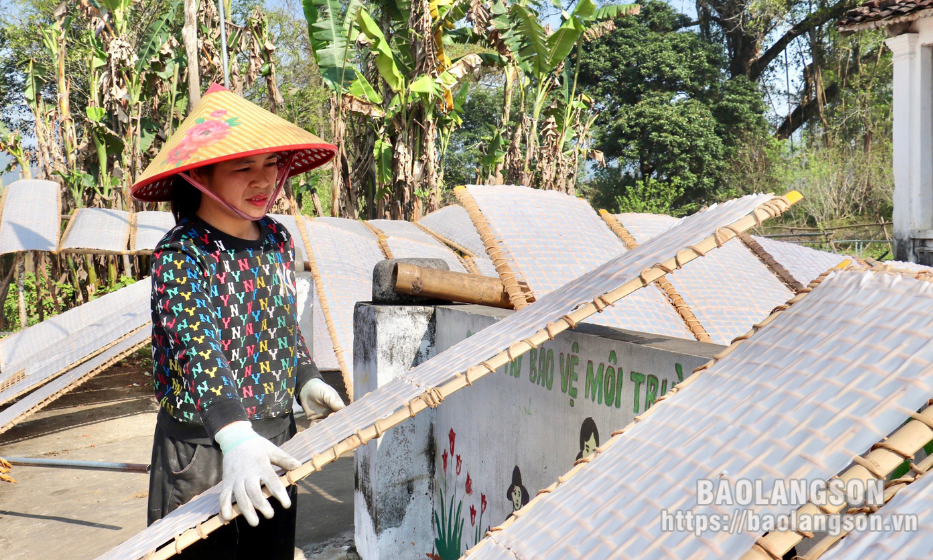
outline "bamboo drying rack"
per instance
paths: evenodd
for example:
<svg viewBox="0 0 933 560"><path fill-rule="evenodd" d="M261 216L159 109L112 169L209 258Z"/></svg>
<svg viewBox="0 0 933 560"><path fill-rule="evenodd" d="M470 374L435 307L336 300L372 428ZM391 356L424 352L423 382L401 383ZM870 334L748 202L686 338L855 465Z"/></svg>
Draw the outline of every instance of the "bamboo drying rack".
<svg viewBox="0 0 933 560"><path fill-rule="evenodd" d="M458 186L453 191L470 217L499 276L502 281L516 311L526 307L529 303L518 283L516 275L508 264L494 233L491 225L480 210L477 203L465 186Z"/></svg>
<svg viewBox="0 0 933 560"><path fill-rule="evenodd" d="M428 408L435 408L447 397L549 340L637 290L647 286L659 278L721 246L751 227L759 226L765 220L779 216L802 198L795 190L784 196L775 197L753 209L750 213L727 225L721 227L695 245L682 248L673 257L649 267L631 280L588 301L580 302L573 311L547 324L529 337L518 341L489 359L458 373L450 380L419 395L387 417L362 428L325 451L313 456L299 467L280 476L283 484L292 485L328 464L335 461L343 454L354 450ZM161 548L147 554L144 560L164 560L177 554L225 524L217 514L204 521L198 522L195 527L187 529ZM558 483L575 473L583 464L579 464L561 479ZM640 421L657 407L653 406L635 420ZM695 374L676 386L684 387L695 378ZM735 343L718 356L723 357L734 349ZM234 517L241 515L238 506L233 505ZM492 238L487 227L487 249ZM265 487L262 494L267 498L272 496ZM458 196L465 192L465 188L459 187ZM759 325L767 324L773 317L769 317ZM513 288L519 288L512 275ZM612 438L602 448L611 445ZM474 212L479 212L473 201Z"/></svg>
<svg viewBox="0 0 933 560"><path fill-rule="evenodd" d="M690 331L699 342L713 343L711 337L680 294L676 290L668 278L660 277L654 283L665 292L668 300L673 306ZM611 229L623 242L628 250L633 250L639 245L628 230L620 223L616 217L604 209L600 209L598 213Z"/></svg>

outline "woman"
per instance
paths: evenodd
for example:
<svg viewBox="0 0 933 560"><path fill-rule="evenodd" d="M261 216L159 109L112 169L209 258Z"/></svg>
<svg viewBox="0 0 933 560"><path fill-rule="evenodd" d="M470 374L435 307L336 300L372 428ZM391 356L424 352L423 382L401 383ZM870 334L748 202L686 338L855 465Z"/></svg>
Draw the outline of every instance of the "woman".
<svg viewBox="0 0 933 560"><path fill-rule="evenodd" d="M213 85L132 188L134 198L145 201L170 200L176 224L157 245L151 259L154 379L156 398L160 406L154 438L147 521L151 524L221 481L220 514L226 522L234 518L232 503L234 496L242 515L210 537L184 550L183 558L294 558L296 489L287 490L275 474L275 467L292 470L301 464L278 447L296 433L292 405L295 394L308 417L322 416L345 406L336 391L323 382L297 326L294 241L283 226L266 215L287 177L321 165L333 157L334 147L221 87ZM262 494L262 483L279 502L271 504Z"/></svg>

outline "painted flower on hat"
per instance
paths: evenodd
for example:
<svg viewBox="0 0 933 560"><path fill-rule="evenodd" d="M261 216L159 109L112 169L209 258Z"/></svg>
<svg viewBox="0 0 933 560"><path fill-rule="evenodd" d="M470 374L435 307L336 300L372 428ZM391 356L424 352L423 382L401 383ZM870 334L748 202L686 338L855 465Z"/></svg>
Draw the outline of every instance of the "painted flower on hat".
<svg viewBox="0 0 933 560"><path fill-rule="evenodd" d="M182 142L198 147L202 147L214 144L229 135L230 131L230 125L225 121L210 119L200 120L186 132L186 139Z"/></svg>
<svg viewBox="0 0 933 560"><path fill-rule="evenodd" d="M166 157L166 162L176 167L180 166L183 162L191 157L196 151L198 147L186 145L181 143L170 151Z"/></svg>
<svg viewBox="0 0 933 560"><path fill-rule="evenodd" d="M179 167L189 159L201 148L212 145L226 138L231 133L231 128L240 124L237 117L224 118L227 114L226 110L221 109L211 112L208 118L197 118L195 124L186 131L184 137L174 149L170 152L166 158L167 163Z"/></svg>

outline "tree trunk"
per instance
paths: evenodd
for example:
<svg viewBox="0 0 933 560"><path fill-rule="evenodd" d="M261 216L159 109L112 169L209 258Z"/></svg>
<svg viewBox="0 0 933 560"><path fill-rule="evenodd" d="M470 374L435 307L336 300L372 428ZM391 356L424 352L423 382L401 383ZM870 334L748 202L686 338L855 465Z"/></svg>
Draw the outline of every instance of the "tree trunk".
<svg viewBox="0 0 933 560"><path fill-rule="evenodd" d="M191 112L200 100L200 82L198 56L197 20L198 8L198 0L185 0L184 4L185 12L185 21L182 33L188 63L187 68L188 87L189 97L188 112Z"/></svg>
<svg viewBox="0 0 933 560"><path fill-rule="evenodd" d="M17 297L20 329L25 329L28 323L24 294L25 288L25 258L26 252L17 256L16 269Z"/></svg>
<svg viewBox="0 0 933 560"><path fill-rule="evenodd" d="M47 259L43 253L42 256L39 267L44 277L45 282L51 298L54 310L56 315L62 312L61 304L60 304L57 293L57 286L53 283L49 274L46 268L47 261L51 267L53 262L51 258ZM54 273L54 267L53 269L53 275Z"/></svg>
<svg viewBox="0 0 933 560"><path fill-rule="evenodd" d="M514 89L515 69L510 63L505 70L505 83L503 107L503 115L501 124L502 136L508 138L508 128L510 120L511 106ZM507 169L505 162L511 158L505 157L502 162L496 165L492 178L492 184L503 184L504 180L503 173L503 169ZM513 142L517 139L520 143L520 137L513 138Z"/></svg>
<svg viewBox="0 0 933 560"><path fill-rule="evenodd" d="M38 316L38 320L41 322L45 320L45 315L42 296L39 270L42 265L39 252L33 252L33 256L34 276L35 280L34 282L36 294L36 308Z"/></svg>
<svg viewBox="0 0 933 560"><path fill-rule="evenodd" d="M440 193L436 165L436 145L435 138L437 130L436 122L431 114L426 114L424 121L424 134L425 150L423 155L425 175L425 184L429 193L429 198L424 213L430 213L440 209ZM412 218L418 220L420 216Z"/></svg>
<svg viewBox="0 0 933 560"><path fill-rule="evenodd" d="M331 119L334 145L337 147L337 152L331 163L332 167L332 190L331 215L334 217L341 217L340 207L341 193L343 187L342 182L342 164L341 160L345 154L344 150L345 124L342 118L342 109L339 105L339 100L335 95L331 100Z"/></svg>

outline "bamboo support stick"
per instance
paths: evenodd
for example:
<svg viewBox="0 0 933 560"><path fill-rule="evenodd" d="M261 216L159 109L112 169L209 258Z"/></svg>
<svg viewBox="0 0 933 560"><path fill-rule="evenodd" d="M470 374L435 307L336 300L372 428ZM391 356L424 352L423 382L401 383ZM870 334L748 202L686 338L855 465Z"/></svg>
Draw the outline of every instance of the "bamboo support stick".
<svg viewBox="0 0 933 560"><path fill-rule="evenodd" d="M0 427L0 434L5 432L67 393L80 386L102 371L139 349L149 344L150 340L143 340L124 351L119 353L108 359L102 364L85 375L81 377L59 391L47 397L28 410L24 412L8 423ZM147 324L120 338L101 350L101 352L111 347L132 334L144 328L148 328Z"/></svg>
<svg viewBox="0 0 933 560"><path fill-rule="evenodd" d="M304 245L308 260L308 268L312 275L320 306L330 338L332 342L335 355L341 372L348 398L352 403L353 397L353 382L350 371L346 364L328 302L325 296L323 282L306 226L303 215L297 211L297 206L293 205L296 222Z"/></svg>
<svg viewBox="0 0 933 560"><path fill-rule="evenodd" d="M528 301L520 288L515 274L508 265L489 223L481 212L475 200L464 186L459 186L453 190L473 222L491 260L510 297L514 309L519 310L528 305Z"/></svg>
<svg viewBox="0 0 933 560"><path fill-rule="evenodd" d="M775 309L771 315L761 322L755 325L746 334L736 338L729 347L714 356L712 360L696 368L693 374L674 386L669 392L658 398L654 405L635 417L633 421L624 427L610 434L610 439L602 445L596 448L593 454L575 462L574 467L558 478L556 482L541 490L525 506L514 512L512 517L503 522L500 526L491 528L487 534L499 531L508 527L517 519L526 513L539 501L543 495L550 493L569 480L599 454L607 450L618 441L623 434L652 414L656 412L662 403L695 382L703 372L734 351L739 345L775 319L779 315L798 302L820 284L825 277L832 271L828 271L812 282L807 288L783 305ZM474 548L466 551L464 557L472 553L479 545L478 543Z"/></svg>
<svg viewBox="0 0 933 560"><path fill-rule="evenodd" d="M879 479L884 480L899 466L906 460L911 460L917 452L933 439L933 399L921 412L908 414L911 419L889 437L874 445L864 457L858 456L853 458L854 465L836 477L843 481L847 486L850 480L870 481ZM784 532L774 531L758 539L751 549L742 556L742 560L771 560L782 558L784 554L809 535L788 531ZM805 515L839 513L847 506L843 504L836 506L830 504L819 506L810 503L798 509L798 517Z"/></svg>
<svg viewBox="0 0 933 560"><path fill-rule="evenodd" d="M373 234L377 239L377 243L386 259L393 259L395 258L387 242L387 237L384 232L372 224L368 221L361 221Z"/></svg>
<svg viewBox="0 0 933 560"><path fill-rule="evenodd" d="M610 305L659 278L731 240L739 233L781 214L802 197L793 191L784 197L777 197L755 208L751 213L716 231L695 245L680 250L672 257L645 270L637 277L589 301L582 302L571 312L545 326L529 337L516 342L493 357L456 375L449 381L437 387L429 387L420 395L385 418L363 428L323 452L313 456L299 467L280 476L280 480L287 485L291 485L339 458L343 454L359 447L426 409L436 407L448 396L507 364L515 358L544 343ZM168 545L146 555L146 560L166 560L209 534L224 524L219 515L215 515L176 536ZM663 396L651 408L635 418L636 423L653 412L664 399L695 380L696 372ZM552 487L564 481L592 458L595 454L583 459ZM735 343L713 359L727 355L737 343ZM617 438L613 437L596 452L603 450ZM755 327L763 326L773 319L773 315ZM270 497L269 489L263 488L263 496ZM240 514L238 507L234 505L234 517ZM707 369L708 364L695 370ZM537 498L521 509L529 507ZM613 435L621 434L627 427Z"/></svg>
<svg viewBox="0 0 933 560"><path fill-rule="evenodd" d="M884 496L884 503L885 505L901 490L914 482L922 476L931 468L933 468L933 456L927 456L925 459L915 465L911 464L918 474L913 477L904 477L890 481L886 485ZM806 553L800 556L805 560L815 560L819 558L836 543L850 533L841 530L837 536L828 535L815 543ZM884 512L882 506L872 506L868 512L862 511L865 508L851 508L847 513L876 513L880 510Z"/></svg>
<svg viewBox="0 0 933 560"><path fill-rule="evenodd" d="M476 255L464 247L435 233L423 225L418 222L410 222L422 231L430 236L440 243L455 251L459 260L467 272L473 274L481 274L474 261Z"/></svg>
<svg viewBox="0 0 933 560"><path fill-rule="evenodd" d="M803 284L793 277L793 275L782 265L755 240L747 233L743 233L739 238L793 293L798 293L804 288Z"/></svg>
<svg viewBox="0 0 933 560"><path fill-rule="evenodd" d="M658 278L655 283L665 294L687 327L698 341L712 343L712 339L705 328L667 277ZM614 216L602 208L598 213L610 228L623 242L629 250L635 249L638 245L635 239Z"/></svg>

